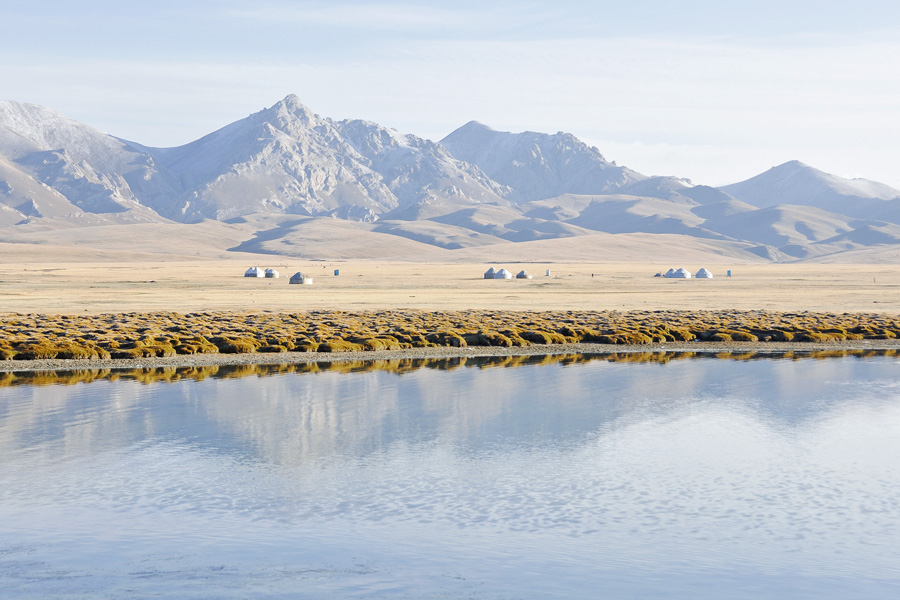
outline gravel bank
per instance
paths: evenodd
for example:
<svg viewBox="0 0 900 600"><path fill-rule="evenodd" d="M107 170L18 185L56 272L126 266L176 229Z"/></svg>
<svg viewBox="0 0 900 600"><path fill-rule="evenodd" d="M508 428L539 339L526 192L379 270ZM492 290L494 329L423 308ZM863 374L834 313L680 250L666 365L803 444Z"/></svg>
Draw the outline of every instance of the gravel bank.
<svg viewBox="0 0 900 600"><path fill-rule="evenodd" d="M602 355L675 352L691 352L705 355L728 354L776 354L818 352L842 352L900 350L900 339L887 340L863 340L823 343L771 342L684 342L635 345L615 345L586 343L542 345L519 347L436 347L333 353L305 352L180 355L162 358L116 359L99 360L85 359L18 360L0 361L0 372L61 371L92 369L149 369L167 367L188 367L242 365L277 365L310 363L418 359L436 359L468 357L539 356L567 354L598 354Z"/></svg>

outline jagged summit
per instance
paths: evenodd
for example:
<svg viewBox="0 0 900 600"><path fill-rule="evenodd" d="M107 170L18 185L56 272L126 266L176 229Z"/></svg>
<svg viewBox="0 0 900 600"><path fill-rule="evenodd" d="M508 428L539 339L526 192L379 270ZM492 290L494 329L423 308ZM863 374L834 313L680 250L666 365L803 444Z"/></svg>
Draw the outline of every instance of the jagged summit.
<svg viewBox="0 0 900 600"><path fill-rule="evenodd" d="M154 202L154 208L168 217L189 222L205 218L223 220L259 212L272 212L314 216L323 215L349 216L362 215L369 221L397 208L422 202L502 203L504 190L475 167L454 159L443 147L410 134L403 134L363 120L334 121L320 116L301 103L297 96L289 95L277 103L182 147L164 149L144 148L161 170L161 177L172 184L175 192Z"/></svg>
<svg viewBox="0 0 900 600"><path fill-rule="evenodd" d="M438 143L359 119L334 120L315 113L294 94L188 144L172 148L154 148L119 139L46 108L21 102L0 102L0 229L34 225L50 228L173 220L190 223L206 219L250 223L284 223L259 235L260 241L240 248L276 248L289 254L304 237L291 227L321 219L276 218L281 215L343 219L337 230L365 232L447 249L597 234L659 234L688 236L727 253L776 260L807 259L871 245L900 243L900 191L873 181L836 177L794 160L742 182L716 189L676 177L648 177L609 161L598 150L569 133L501 132L476 121L468 122ZM366 221L356 228L345 221Z"/></svg>
<svg viewBox="0 0 900 600"><path fill-rule="evenodd" d="M515 201L524 202L570 193L579 194L599 194L611 192L645 178L640 174L607 161L597 148L589 146L569 133L548 134L533 132L513 133L496 131L476 121L470 121L440 141L456 158L476 165L494 180L511 188Z"/></svg>
<svg viewBox="0 0 900 600"><path fill-rule="evenodd" d="M285 106L292 110L298 109L308 110L306 106L301 102L299 97L295 94L291 93L287 95L282 100L274 105L274 107L281 105Z"/></svg>
<svg viewBox="0 0 900 600"><path fill-rule="evenodd" d="M315 126L321 123L321 118L300 101L299 97L293 94L290 94L270 108L261 112L268 117L277 120L281 120L296 121L307 126Z"/></svg>

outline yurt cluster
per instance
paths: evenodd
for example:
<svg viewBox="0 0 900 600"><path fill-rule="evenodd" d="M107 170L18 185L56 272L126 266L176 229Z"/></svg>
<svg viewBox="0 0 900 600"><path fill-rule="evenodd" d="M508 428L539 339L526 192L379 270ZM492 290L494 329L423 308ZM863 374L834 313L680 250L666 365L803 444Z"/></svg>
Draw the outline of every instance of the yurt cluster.
<svg viewBox="0 0 900 600"><path fill-rule="evenodd" d="M267 268L263 269L255 266L246 270L243 277L272 278L276 279L281 276L275 268ZM297 272L290 278L289 283L292 284L304 284L309 285L313 283L313 278L305 275L301 272Z"/></svg>
<svg viewBox="0 0 900 600"><path fill-rule="evenodd" d="M514 276L511 272L504 268L497 270L493 267L490 267L484 274L484 279L531 279L534 277L523 269Z"/></svg>
<svg viewBox="0 0 900 600"><path fill-rule="evenodd" d="M661 276L665 278L674 279L691 279L693 275L683 267L678 269L670 268L664 275L658 272L657 277ZM707 268L700 268L693 277L693 278L702 279L712 279L713 275Z"/></svg>

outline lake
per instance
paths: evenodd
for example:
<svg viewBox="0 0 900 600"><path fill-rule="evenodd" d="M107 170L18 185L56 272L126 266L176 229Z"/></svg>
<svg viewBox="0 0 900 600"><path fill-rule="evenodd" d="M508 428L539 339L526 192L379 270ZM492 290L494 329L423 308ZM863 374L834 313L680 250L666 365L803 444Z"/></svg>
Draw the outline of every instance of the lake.
<svg viewBox="0 0 900 600"><path fill-rule="evenodd" d="M0 375L0 588L3 598L604 598L897 598L900 581L900 358L875 354L733 355L717 358L661 354L418 361Z"/></svg>

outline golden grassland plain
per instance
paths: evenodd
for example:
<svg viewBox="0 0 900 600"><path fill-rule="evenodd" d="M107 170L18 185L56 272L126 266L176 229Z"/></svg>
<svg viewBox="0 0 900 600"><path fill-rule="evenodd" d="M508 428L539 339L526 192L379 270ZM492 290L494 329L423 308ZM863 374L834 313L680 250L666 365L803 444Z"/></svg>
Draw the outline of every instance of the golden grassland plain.
<svg viewBox="0 0 900 600"><path fill-rule="evenodd" d="M684 264L676 262L516 263L398 263L387 261L304 261L296 258L255 256L224 259L67 262L0 262L0 314L96 314L129 312L274 311L338 310L351 311L414 309L429 311L488 310L538 311L543 310L745 310L900 313L900 268L896 265L746 264ZM677 280L652 277L656 273L680 265L694 272L704 265L716 274L713 280ZM524 269L534 276L529 280L484 280L482 274L489 266L504 267L514 273ZM277 268L280 279L243 278L244 270L253 265ZM314 285L289 285L288 277L298 271L314 277ZM724 277L729 268L734 276Z"/></svg>
<svg viewBox="0 0 900 600"><path fill-rule="evenodd" d="M254 255L187 258L85 254L51 261L38 248L31 260L18 246L19 254L0 256L0 359L12 360L161 358L182 355L312 352L321 353L400 350L412 348L541 347L577 343L628 345L682 343L808 342L823 343L897 339L900 334L900 267L893 265L751 264L662 262L559 262L548 256L547 262L396 262L384 260L317 261L271 255ZM653 275L679 265L695 273L702 265L715 273L713 280L672 280ZM482 273L489 267L529 271L533 279L485 280ZM249 266L271 267L280 271L280 279L242 277ZM298 270L314 278L314 285L290 285L287 279Z"/></svg>

